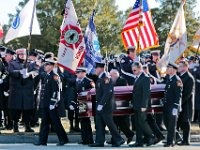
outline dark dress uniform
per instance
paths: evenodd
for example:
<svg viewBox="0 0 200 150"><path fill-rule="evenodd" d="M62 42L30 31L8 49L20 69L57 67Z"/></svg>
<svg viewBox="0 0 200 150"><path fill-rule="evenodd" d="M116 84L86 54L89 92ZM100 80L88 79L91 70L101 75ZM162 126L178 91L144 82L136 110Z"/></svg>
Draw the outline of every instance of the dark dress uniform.
<svg viewBox="0 0 200 150"><path fill-rule="evenodd" d="M195 110L194 121L197 121L198 119L200 125L200 91L199 93L200 89L200 65L198 66L197 66L193 69L192 73L195 79L195 92L196 90L195 95Z"/></svg>
<svg viewBox="0 0 200 150"><path fill-rule="evenodd" d="M72 74L68 71L65 70L63 74L63 78L64 92L63 90L64 97L65 107L68 111L68 117L70 125L70 131L80 131L79 126L79 120L78 116L79 112L77 102L76 84L76 76ZM72 105L74 108L74 110L70 110L69 106ZM75 125L74 123L75 121Z"/></svg>
<svg viewBox="0 0 200 150"><path fill-rule="evenodd" d="M81 118L80 120L81 130L82 144L92 144L94 143L93 138L91 123L89 116L88 118ZM92 83L93 81L90 79L86 77L85 76L82 80L78 80L77 78L76 85L76 89L77 93L79 93L89 89L93 88Z"/></svg>
<svg viewBox="0 0 200 150"><path fill-rule="evenodd" d="M107 76L105 72L104 73L100 75L98 79L95 87L96 89L96 95L97 107L99 106L97 105L102 105L103 107L101 111L96 110L96 139L95 144L97 144L101 146L103 146L105 141L105 127L107 126L109 129L111 133L113 139L114 145L119 146L124 142L124 141L118 132L115 124L114 123L112 114L114 106L114 102L113 99L114 95L113 90L113 85L111 79Z"/></svg>
<svg viewBox="0 0 200 150"><path fill-rule="evenodd" d="M46 145L47 143L48 136L49 130L49 125L51 124L54 128L60 142L61 143L66 143L68 142L68 138L62 125L59 116L58 108L59 102L58 94L59 90L58 79L59 81L59 76L52 71L48 74L44 75L43 74L44 78L42 81L42 86L40 98L40 102L41 116L42 120L39 135L39 143L36 144L39 145ZM50 106L55 106L55 108L54 109L50 109Z"/></svg>
<svg viewBox="0 0 200 150"><path fill-rule="evenodd" d="M3 96L4 98L3 94L4 96L4 90L3 77L5 73L5 67L3 62L1 58L0 59L0 81L1 79L0 86L0 111L3 110Z"/></svg>
<svg viewBox="0 0 200 150"><path fill-rule="evenodd" d="M8 109L11 109L12 111L12 115L14 122L14 131L17 132L18 132L18 122L22 111L23 113L23 114L25 125L27 132L30 131L30 122L32 111L35 107L34 94L34 80L32 75L31 75L27 78L22 78L22 76L19 71L26 67L24 66L26 65L28 72L37 71L33 64L29 63L26 63L25 65L24 61L20 60L21 59L17 59L9 62L8 70L9 74L9 89L10 93L9 94L8 105Z"/></svg>
<svg viewBox="0 0 200 150"><path fill-rule="evenodd" d="M134 134L134 132L130 130L130 121L129 116L114 116L113 118L115 123L120 130L124 133L128 140L127 143L130 143L132 141ZM127 86L128 83L127 82L124 78L120 77L119 77L114 84L114 86Z"/></svg>
<svg viewBox="0 0 200 150"><path fill-rule="evenodd" d="M4 62L5 70L6 71L5 76L3 80L4 90L5 93L3 98L4 100L4 105L3 103L4 107L4 111L3 109L4 113L4 122L6 129L11 130L13 127L13 123L10 110L9 111L8 106L9 90L9 78L8 67L8 63L6 62Z"/></svg>
<svg viewBox="0 0 200 150"><path fill-rule="evenodd" d="M154 113L148 113L147 116L147 121L150 127L153 132L154 136L155 135L157 139L155 142L155 144L158 143L165 138L160 129L157 123L156 122L156 118ZM151 85L154 85L156 83L155 79L156 81L155 77L154 77L150 74L147 75L149 76ZM150 100L149 105L150 108L152 104Z"/></svg>
<svg viewBox="0 0 200 150"><path fill-rule="evenodd" d="M151 60L147 62L147 63L149 70L150 74L154 76L155 78L159 78L158 75L156 64L154 61Z"/></svg>
<svg viewBox="0 0 200 150"><path fill-rule="evenodd" d="M136 136L136 142L134 146L143 146L144 141L143 140L143 136L144 134L147 138L147 146L149 146L153 144L153 135L152 131L147 122L147 112L142 112L141 109L144 108L148 109L149 104L150 100L150 80L148 76L143 72L142 72L138 78L137 77L133 86L133 92L132 103L135 114L134 113L135 118Z"/></svg>
<svg viewBox="0 0 200 150"><path fill-rule="evenodd" d="M133 60L128 56L123 58L122 58L121 62L120 60L121 72L123 74L121 74L123 78L127 80L128 84L129 85L133 85L134 83L134 76L132 72L132 68Z"/></svg>
<svg viewBox="0 0 200 150"><path fill-rule="evenodd" d="M4 64L1 58L0 59L0 81L1 79L0 84L0 127L4 127L3 126L2 122L3 124L2 115L2 111L4 108L4 90L3 77L5 73L5 69Z"/></svg>
<svg viewBox="0 0 200 150"><path fill-rule="evenodd" d="M182 98L181 105L182 111L181 111L178 119L178 123L177 126L179 124L183 131L183 143L181 144L189 144L190 125L190 121L191 122L193 118L194 104L195 88L195 84L194 79L191 73L187 72L186 72L182 75L180 75L180 77L182 81L183 85Z"/></svg>
<svg viewBox="0 0 200 150"><path fill-rule="evenodd" d="M180 103L182 95L182 82L180 78L176 75L175 74L172 78L168 77L168 79L166 83L165 91L164 102L164 107L163 111L164 123L167 129L167 141L166 146L173 146L174 143L173 142L175 136L176 124L177 119L178 115L177 114L173 114L173 109L177 109L177 111L180 107Z"/></svg>

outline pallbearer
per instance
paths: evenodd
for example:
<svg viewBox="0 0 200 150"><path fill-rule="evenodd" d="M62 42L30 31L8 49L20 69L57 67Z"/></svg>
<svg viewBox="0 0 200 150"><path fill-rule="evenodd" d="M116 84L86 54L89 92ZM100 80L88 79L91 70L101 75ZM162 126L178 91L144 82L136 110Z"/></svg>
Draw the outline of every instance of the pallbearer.
<svg viewBox="0 0 200 150"><path fill-rule="evenodd" d="M105 63L96 63L96 74L98 77L95 88L96 88L96 104L97 108L96 109L96 139L95 144L89 145L92 147L104 147L105 137L105 127L107 126L109 129L111 133L113 141L113 146L117 146L117 147L121 145L125 142L118 132L113 120L112 111L113 113L113 103L114 105L113 99L114 93L113 84L111 79L107 74L105 71Z"/></svg>

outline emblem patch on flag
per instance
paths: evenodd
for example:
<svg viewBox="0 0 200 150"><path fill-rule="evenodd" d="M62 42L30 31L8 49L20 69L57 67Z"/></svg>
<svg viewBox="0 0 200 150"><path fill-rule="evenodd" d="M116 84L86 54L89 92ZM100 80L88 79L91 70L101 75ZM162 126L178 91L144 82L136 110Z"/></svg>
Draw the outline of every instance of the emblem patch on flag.
<svg viewBox="0 0 200 150"><path fill-rule="evenodd" d="M14 29L17 29L19 27L20 23L20 17L17 15L12 25L13 30Z"/></svg>

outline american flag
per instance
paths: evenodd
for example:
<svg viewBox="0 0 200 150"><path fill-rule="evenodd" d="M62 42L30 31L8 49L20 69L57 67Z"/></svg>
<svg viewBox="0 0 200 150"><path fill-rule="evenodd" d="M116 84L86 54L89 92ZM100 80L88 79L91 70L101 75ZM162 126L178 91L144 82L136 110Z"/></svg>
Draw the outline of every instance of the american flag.
<svg viewBox="0 0 200 150"><path fill-rule="evenodd" d="M126 49L130 46L136 46L137 48L138 39L139 41L140 50L144 50L150 48L155 47L159 45L158 36L155 29L152 19L150 10L148 5L147 0L136 0L131 13L128 18L122 32L122 37L124 45Z"/></svg>

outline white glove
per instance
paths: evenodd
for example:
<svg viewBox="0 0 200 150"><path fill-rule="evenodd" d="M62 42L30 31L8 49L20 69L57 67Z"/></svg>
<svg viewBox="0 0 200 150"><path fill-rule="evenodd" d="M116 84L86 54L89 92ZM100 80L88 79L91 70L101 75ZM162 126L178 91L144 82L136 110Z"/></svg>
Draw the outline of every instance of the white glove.
<svg viewBox="0 0 200 150"><path fill-rule="evenodd" d="M55 109L55 106L54 105L50 105L49 108L51 110Z"/></svg>
<svg viewBox="0 0 200 150"><path fill-rule="evenodd" d="M178 114L178 109L174 108L173 107L172 114L173 116L177 116Z"/></svg>
<svg viewBox="0 0 200 150"><path fill-rule="evenodd" d="M74 106L70 105L69 108L70 110L74 110Z"/></svg>
<svg viewBox="0 0 200 150"><path fill-rule="evenodd" d="M9 95L9 93L8 92L4 92L4 96L8 97Z"/></svg>
<svg viewBox="0 0 200 150"><path fill-rule="evenodd" d="M22 75L26 73L26 71L27 73L26 68L20 70L20 74L22 74Z"/></svg>
<svg viewBox="0 0 200 150"><path fill-rule="evenodd" d="M25 73L24 75L23 73L23 79L25 79L29 77L31 75L29 73Z"/></svg>
<svg viewBox="0 0 200 150"><path fill-rule="evenodd" d="M97 111L102 111L103 107L103 105L98 105L97 107Z"/></svg>
<svg viewBox="0 0 200 150"><path fill-rule="evenodd" d="M0 84L2 84L3 83L3 79L0 79Z"/></svg>

